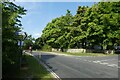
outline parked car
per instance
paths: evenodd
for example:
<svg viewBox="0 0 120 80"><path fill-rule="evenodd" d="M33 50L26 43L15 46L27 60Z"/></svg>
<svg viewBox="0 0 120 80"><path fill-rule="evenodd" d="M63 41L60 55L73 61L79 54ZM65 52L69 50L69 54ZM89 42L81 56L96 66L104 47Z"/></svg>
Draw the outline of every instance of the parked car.
<svg viewBox="0 0 120 80"><path fill-rule="evenodd" d="M115 53L120 54L120 49L116 50L115 49Z"/></svg>
<svg viewBox="0 0 120 80"><path fill-rule="evenodd" d="M115 51L115 53L120 54L120 46L116 46Z"/></svg>

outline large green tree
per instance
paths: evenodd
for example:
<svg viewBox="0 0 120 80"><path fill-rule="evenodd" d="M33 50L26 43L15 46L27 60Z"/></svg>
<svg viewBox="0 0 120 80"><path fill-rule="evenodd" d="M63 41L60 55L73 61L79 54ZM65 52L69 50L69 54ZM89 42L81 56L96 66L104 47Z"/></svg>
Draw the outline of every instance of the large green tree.
<svg viewBox="0 0 120 80"><path fill-rule="evenodd" d="M47 44L54 48L62 48L60 49L69 48L81 48L79 47L86 48L93 48L96 44L104 48L102 49L113 49L114 47L115 46L120 45L120 36L119 38L120 32L120 1L118 2L101 2L95 3L92 7L78 6L77 12L75 16L72 16L72 15L68 9L67 12L65 16L62 16L58 18L53 19L52 22L49 22L43 31L43 33L40 39L43 41L42 44Z"/></svg>
<svg viewBox="0 0 120 80"><path fill-rule="evenodd" d="M69 34L71 26L73 21L73 19L72 15L68 9L67 12L65 16L62 16L58 18L53 19L52 22L48 23L46 27L43 31L42 38L44 41L44 43L49 45L54 48L59 48L64 49L62 48L67 48L70 41L69 42L70 38L69 40L70 36Z"/></svg>
<svg viewBox="0 0 120 80"><path fill-rule="evenodd" d="M98 41L99 41L99 44L100 42L102 46L106 49L113 49L113 46L118 45L120 44L116 41L119 41L120 40L119 37L115 36L118 35L119 35L120 25L120 18L119 20L120 14L120 9L119 11L120 7L120 2L100 2L94 7L97 7L98 17L99 21L98 19L99 22L97 24L98 27L96 28L100 28L100 32L99 34L100 38L99 38L100 40L95 39Z"/></svg>
<svg viewBox="0 0 120 80"><path fill-rule="evenodd" d="M85 18L85 14L88 8L89 7L82 6L84 7L78 6L77 12L75 16L74 15L74 20L72 25L73 27L72 32L73 38L71 40L71 49L73 46L73 48L77 47L75 48L85 47L85 44L84 44L86 41L86 36L87 38L86 31L87 25L86 27L87 21L86 20L88 19Z"/></svg>

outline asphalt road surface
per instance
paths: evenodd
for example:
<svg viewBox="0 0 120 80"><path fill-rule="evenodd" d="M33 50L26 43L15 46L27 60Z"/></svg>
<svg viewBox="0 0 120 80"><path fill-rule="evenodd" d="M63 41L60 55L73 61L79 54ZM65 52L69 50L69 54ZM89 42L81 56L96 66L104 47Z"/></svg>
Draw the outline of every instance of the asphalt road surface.
<svg viewBox="0 0 120 80"><path fill-rule="evenodd" d="M61 78L118 78L118 56L114 55L116 56L106 56L98 57L82 56L68 56L60 55L45 53L41 53L39 52L41 56L41 58L49 67L50 68ZM38 56L38 52L33 52L34 56Z"/></svg>

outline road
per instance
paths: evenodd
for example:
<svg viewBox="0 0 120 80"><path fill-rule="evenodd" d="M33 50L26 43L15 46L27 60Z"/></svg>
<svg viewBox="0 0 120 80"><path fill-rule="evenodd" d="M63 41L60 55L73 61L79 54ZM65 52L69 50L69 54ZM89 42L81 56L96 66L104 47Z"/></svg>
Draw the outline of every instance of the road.
<svg viewBox="0 0 120 80"><path fill-rule="evenodd" d="M49 67L50 68L61 78L118 78L118 56L114 55L116 56L108 56L98 57L82 56L69 56L59 55L47 53L42 53L44 52L40 53L41 57L41 58ZM37 56L38 54L38 52L33 52L34 56Z"/></svg>

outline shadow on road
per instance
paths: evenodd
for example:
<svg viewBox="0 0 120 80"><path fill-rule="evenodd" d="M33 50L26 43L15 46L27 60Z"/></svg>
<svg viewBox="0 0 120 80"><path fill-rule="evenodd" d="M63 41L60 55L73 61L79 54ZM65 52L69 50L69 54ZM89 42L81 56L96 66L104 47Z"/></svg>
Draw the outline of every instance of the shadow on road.
<svg viewBox="0 0 120 80"><path fill-rule="evenodd" d="M53 68L49 63L48 61L53 58L57 56L56 55L50 54L46 52L42 53L44 52L35 52L33 53L35 57L39 58L39 60L40 60L45 64L51 69L53 70L51 71L57 71L57 69L53 69Z"/></svg>

